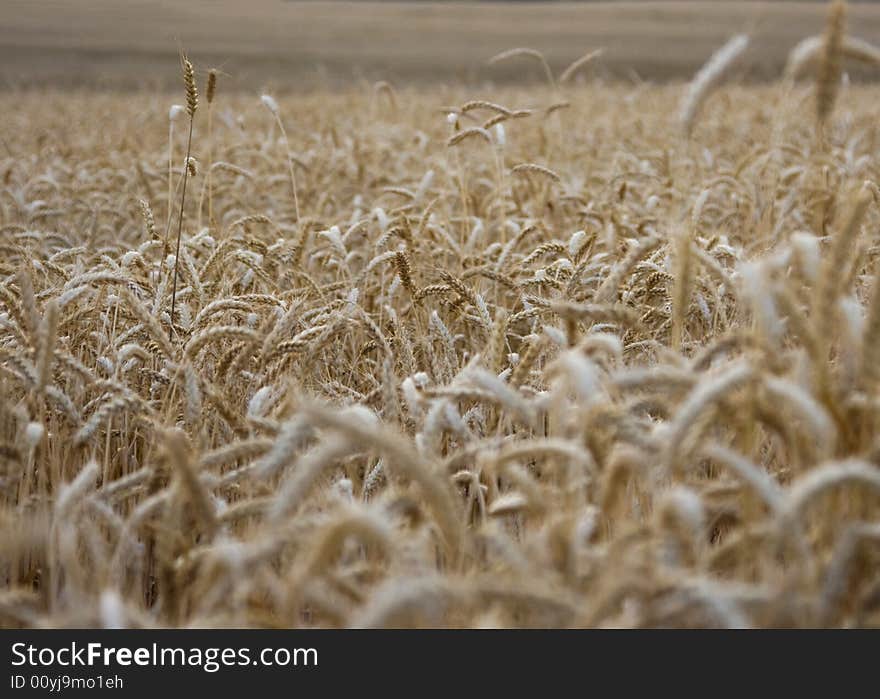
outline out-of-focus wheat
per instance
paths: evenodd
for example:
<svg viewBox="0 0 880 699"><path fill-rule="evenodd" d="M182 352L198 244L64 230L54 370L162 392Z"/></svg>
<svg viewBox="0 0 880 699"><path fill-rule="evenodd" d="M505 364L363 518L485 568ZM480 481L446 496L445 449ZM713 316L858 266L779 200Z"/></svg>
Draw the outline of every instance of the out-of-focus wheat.
<svg viewBox="0 0 880 699"><path fill-rule="evenodd" d="M875 570L878 516L880 291L875 240L878 125L873 90L856 85L822 100L845 113L827 139L816 139L800 108L811 92L796 84L721 87L719 76L746 48L739 36L696 77L682 106L680 87L564 86L591 55L575 61L556 83L543 55L518 49L498 58L529 57L541 63L552 86L479 95L390 88L255 99L207 86L210 136L196 128L185 160L166 142L165 111L152 95L48 93L0 96L10 120L0 196L0 624L27 626L480 626L606 626L850 626L880 624ZM177 255L153 217L180 204ZM199 197L182 197L184 181L204 177ZM683 140L672 130L677 106L691 137ZM194 77L183 108L192 118L196 102ZM711 91L720 108L698 112Z"/></svg>

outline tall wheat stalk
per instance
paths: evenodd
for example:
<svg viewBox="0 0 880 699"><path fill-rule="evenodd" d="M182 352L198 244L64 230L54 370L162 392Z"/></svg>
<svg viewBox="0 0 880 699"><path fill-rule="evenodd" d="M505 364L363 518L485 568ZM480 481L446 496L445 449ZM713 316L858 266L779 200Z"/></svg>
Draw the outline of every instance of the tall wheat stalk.
<svg viewBox="0 0 880 699"><path fill-rule="evenodd" d="M214 222L213 209L213 154L214 149L213 126L214 97L215 97L217 78L218 72L214 68L209 72L206 89L206 98L208 105L208 161L206 175L206 182L208 198L208 222L209 226L213 226Z"/></svg>
<svg viewBox="0 0 880 699"><path fill-rule="evenodd" d="M187 113L189 117L189 125L187 142L186 157L184 162L182 190L178 222L172 288L172 296L170 317L169 336L173 334L175 314L177 285L181 239L188 178L190 169L191 151L194 117L198 104L198 96L193 65L185 55L181 57L187 101Z"/></svg>

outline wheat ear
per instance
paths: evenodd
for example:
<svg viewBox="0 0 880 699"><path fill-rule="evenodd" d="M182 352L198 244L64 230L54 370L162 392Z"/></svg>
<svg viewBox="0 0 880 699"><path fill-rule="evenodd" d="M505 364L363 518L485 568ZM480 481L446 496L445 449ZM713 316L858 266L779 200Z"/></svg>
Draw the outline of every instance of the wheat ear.
<svg viewBox="0 0 880 699"><path fill-rule="evenodd" d="M604 50L603 47L592 51L582 56L570 64L562 73L559 78L559 83L564 84L570 79L583 67L602 54Z"/></svg>
<svg viewBox="0 0 880 699"><path fill-rule="evenodd" d="M823 42L821 58L818 68L816 82L816 110L817 122L821 128L830 115L833 109L839 86L842 68L842 48L846 11L846 6L844 0L836 0L830 5Z"/></svg>
<svg viewBox="0 0 880 699"><path fill-rule="evenodd" d="M208 211L208 225L213 225L213 185L212 181L213 159L213 103L216 90L217 76L217 70L213 69L209 72L206 89L206 98L208 105L208 164L207 173Z"/></svg>
<svg viewBox="0 0 880 699"><path fill-rule="evenodd" d="M681 103L680 112L680 120L684 133L689 136L701 108L707 97L721 81L733 66L740 58L748 47L749 39L748 35L736 35L715 52L698 72L690 83Z"/></svg>

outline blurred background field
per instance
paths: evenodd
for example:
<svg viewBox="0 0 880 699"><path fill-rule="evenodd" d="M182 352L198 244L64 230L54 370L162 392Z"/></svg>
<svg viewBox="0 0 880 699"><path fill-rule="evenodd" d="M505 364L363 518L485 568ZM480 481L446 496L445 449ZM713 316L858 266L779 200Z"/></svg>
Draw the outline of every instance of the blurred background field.
<svg viewBox="0 0 880 699"><path fill-rule="evenodd" d="M746 31L754 38L741 77L767 80L777 77L788 51L801 37L820 32L827 7L822 3L786 2L623 2L593 3L287 2L283 0L27 0L3 0L0 4L0 86L7 90L25 86L135 88L178 88L177 50L184 47L200 67L220 66L227 72L226 89L291 91L346 86L359 81L390 80L396 84L522 82L541 79L541 70L529 61L513 61L487 67L486 60L498 52L518 45L541 50L557 70L588 50L604 46L605 52L586 78L664 80L687 79L730 34ZM880 36L880 7L868 2L850 6L850 33L873 42Z"/></svg>

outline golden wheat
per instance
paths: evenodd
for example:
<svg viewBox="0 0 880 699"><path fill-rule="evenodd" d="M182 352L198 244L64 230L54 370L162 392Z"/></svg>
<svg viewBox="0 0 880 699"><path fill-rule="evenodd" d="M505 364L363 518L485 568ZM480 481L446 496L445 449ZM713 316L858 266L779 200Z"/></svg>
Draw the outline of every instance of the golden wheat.
<svg viewBox="0 0 880 699"><path fill-rule="evenodd" d="M720 76L747 50L745 37L736 37L688 86L572 86L572 76L599 52L575 60L557 81L541 53L514 49L495 60L525 56L541 63L550 86L466 95L460 89L395 89L381 81L362 90L261 99L216 89L217 72L208 73L204 134L192 63L184 62L186 106L168 111L154 95L89 95L92 110L69 109L77 93L4 94L12 156L0 160L0 523L0 624L7 626L876 626L880 621L875 578L880 504L879 293L876 243L877 128L872 90L854 84L838 93L840 59L856 56L836 5L824 45L811 40L793 59L802 66L821 57L817 117L832 128L819 140L801 108L812 93L792 81L758 87L720 86ZM173 126L184 110L193 133L185 146ZM167 244L173 207L179 206L176 251ZM42 133L58 133L59 146L35 148ZM200 179L200 196L185 196L186 181ZM157 230L154 213L168 211L165 234Z"/></svg>

